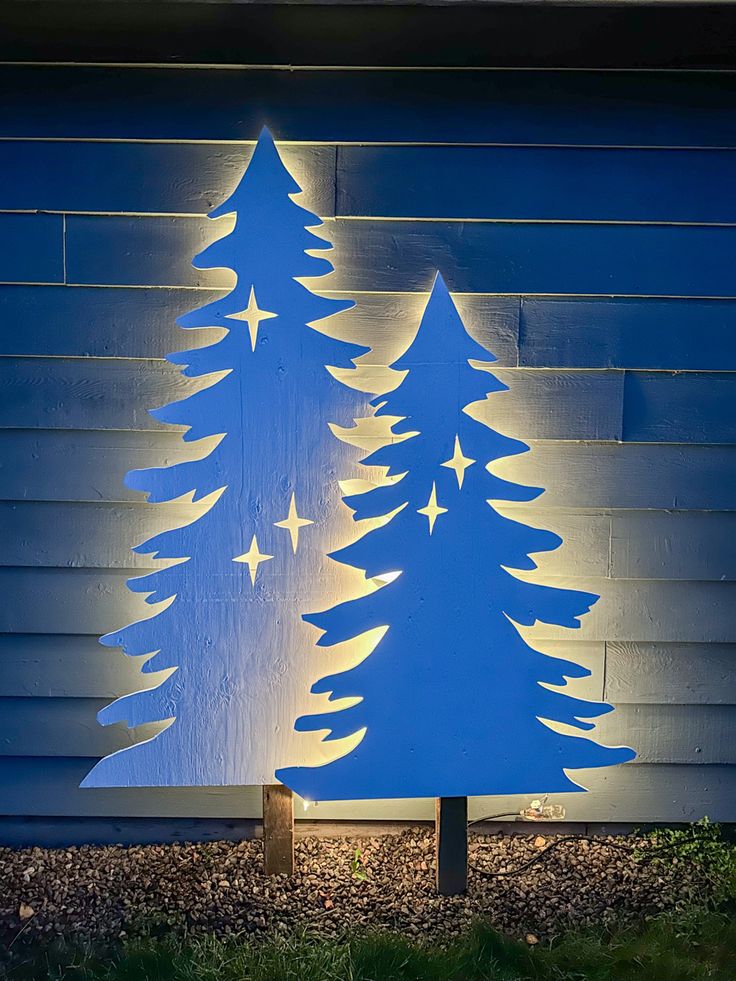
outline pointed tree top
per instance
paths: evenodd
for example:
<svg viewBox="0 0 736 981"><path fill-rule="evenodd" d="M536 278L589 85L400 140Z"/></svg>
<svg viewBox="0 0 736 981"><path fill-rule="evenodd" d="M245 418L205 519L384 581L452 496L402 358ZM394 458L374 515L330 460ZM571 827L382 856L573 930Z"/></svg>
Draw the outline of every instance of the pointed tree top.
<svg viewBox="0 0 736 981"><path fill-rule="evenodd" d="M223 203L210 212L209 217L214 219L241 209L247 202L248 194L268 188L272 194L275 189L279 194L286 195L300 193L302 189L283 164L270 131L264 124L250 160L238 185Z"/></svg>
<svg viewBox="0 0 736 981"><path fill-rule="evenodd" d="M425 365L430 364L465 363L470 359L491 362L497 360L493 354L477 342L468 334L441 273L437 272L427 304L424 311L418 331L410 347L391 367L400 370L406 370L420 363Z"/></svg>

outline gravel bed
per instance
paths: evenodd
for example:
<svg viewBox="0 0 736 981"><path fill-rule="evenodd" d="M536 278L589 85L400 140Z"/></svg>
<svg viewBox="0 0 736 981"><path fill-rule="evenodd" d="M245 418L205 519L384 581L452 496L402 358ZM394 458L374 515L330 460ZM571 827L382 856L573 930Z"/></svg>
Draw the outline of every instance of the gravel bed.
<svg viewBox="0 0 736 981"><path fill-rule="evenodd" d="M625 852L605 847L608 838L562 844L525 873L507 878L487 878L472 870L466 896L438 898L434 885L434 833L418 828L395 835L366 838L298 838L295 876L264 877L261 841L55 849L0 850L0 941L12 941L22 929L23 941L55 938L111 940L150 931L228 934L288 932L302 927L330 937L355 928L389 929L413 936L451 937L457 935L475 918L482 917L499 929L533 943L572 926L589 926L652 915L704 894L706 887L696 868L671 859L664 863L641 863ZM554 839L537 835L471 835L470 863L478 868L500 870L521 865Z"/></svg>

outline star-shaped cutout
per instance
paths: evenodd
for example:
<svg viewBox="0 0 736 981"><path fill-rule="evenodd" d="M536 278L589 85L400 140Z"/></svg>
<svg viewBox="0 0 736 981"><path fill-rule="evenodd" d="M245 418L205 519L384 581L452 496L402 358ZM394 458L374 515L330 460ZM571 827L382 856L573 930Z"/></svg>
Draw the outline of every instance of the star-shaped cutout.
<svg viewBox="0 0 736 981"><path fill-rule="evenodd" d="M260 553L255 534L252 539L249 551L233 559L233 561L244 563L248 565L252 584L255 585L257 571L260 563L270 560L274 557L268 554Z"/></svg>
<svg viewBox="0 0 736 981"><path fill-rule="evenodd" d="M424 508L418 509L417 513L427 516L429 523L429 534L432 534L435 522L439 514L447 513L448 509L438 506L436 492L436 485L433 481L432 489L428 503Z"/></svg>
<svg viewBox="0 0 736 981"><path fill-rule="evenodd" d="M254 287L251 285L249 300L247 308L243 311L239 313L229 315L231 319L241 320L247 322L251 340L252 350L255 351L258 329L261 321L279 316L278 314L260 309L256 299Z"/></svg>
<svg viewBox="0 0 736 981"><path fill-rule="evenodd" d="M300 528L313 524L313 521L299 516L297 510L295 500L295 494L292 493L288 515L286 519L274 523L276 527L284 528L288 530L290 534L293 551L296 555L298 544Z"/></svg>
<svg viewBox="0 0 736 981"><path fill-rule="evenodd" d="M442 463L441 466L449 468L455 471L458 483L458 486L461 490L463 483L465 470L470 466L476 462L474 459L464 456L462 450L458 434L455 436L454 451L452 458Z"/></svg>

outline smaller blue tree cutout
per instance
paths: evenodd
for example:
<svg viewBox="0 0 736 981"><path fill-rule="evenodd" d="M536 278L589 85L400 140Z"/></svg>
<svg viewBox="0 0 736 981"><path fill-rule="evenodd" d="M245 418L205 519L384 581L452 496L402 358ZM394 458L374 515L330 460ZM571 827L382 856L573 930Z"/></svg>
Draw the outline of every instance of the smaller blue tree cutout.
<svg viewBox="0 0 736 981"><path fill-rule="evenodd" d="M386 584L369 594L304 618L323 631L318 646L332 646L377 627L386 630L371 654L349 670L322 678L311 690L330 695L330 701L352 699L352 705L297 719L297 731L327 731L325 741L363 732L363 739L346 755L319 767L295 766L276 771L279 779L306 799L319 800L520 794L582 790L565 771L626 762L636 755L628 747L605 748L583 734L595 727L591 720L612 709L605 703L582 700L565 693L566 680L591 673L577 664L536 651L526 643L515 625L530 626L538 621L575 629L598 598L595 594L523 581L508 570L535 570L532 554L556 549L562 542L557 534L524 525L499 514L491 502L530 501L543 492L495 477L485 464L529 450L528 445L494 431L468 414L469 404L507 388L487 368L472 367L468 359L488 362L496 359L469 337L442 278L438 276L413 345L393 366L408 375L392 394L375 400L378 414L400 418L392 427L394 440L362 461L386 468L396 482L345 499L358 520L392 514L391 520L331 555L338 561L364 571L367 578L383 578Z"/></svg>
<svg viewBox="0 0 736 981"><path fill-rule="evenodd" d="M299 281L333 271L327 258L309 253L332 248L313 231L322 221L292 199L301 189L282 162L269 132L264 128L241 182L210 217L235 216L233 228L206 248L194 261L196 268L227 268L236 274L236 284L226 295L178 319L180 328L218 328L212 343L167 357L189 378L202 378L208 385L185 399L151 412L158 421L187 427L183 440L194 443L191 461L128 473L127 486L147 493L150 505L188 497L207 508L192 524L162 532L135 550L173 563L127 583L156 607L154 615L106 635L100 642L141 658L150 687L114 701L98 714L102 724L159 722L168 726L153 737L103 758L83 781L85 787L241 785L271 783L284 754L289 722L317 673L309 664L310 628L298 618L306 602L339 594L325 554L335 543L335 514L342 509L336 486L356 452L333 439L329 423L349 423L366 403L363 396L336 381L326 366L354 369L353 359L366 349L336 340L314 324L354 304L317 295Z"/></svg>

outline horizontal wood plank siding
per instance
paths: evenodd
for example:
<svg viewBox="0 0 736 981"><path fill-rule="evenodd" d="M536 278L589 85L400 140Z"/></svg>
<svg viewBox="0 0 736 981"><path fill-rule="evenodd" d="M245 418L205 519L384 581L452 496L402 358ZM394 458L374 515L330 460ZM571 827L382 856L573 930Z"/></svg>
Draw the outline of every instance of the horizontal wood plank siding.
<svg viewBox="0 0 736 981"><path fill-rule="evenodd" d="M732 223L736 218L736 152L719 150L671 150L511 147L347 147L338 147L336 212L340 217L363 216L502 220L507 221L714 222Z"/></svg>
<svg viewBox="0 0 736 981"><path fill-rule="evenodd" d="M546 489L538 503L544 507L730 510L736 493L736 446L573 442L549 441L530 442L531 453L494 463L494 473ZM128 470L167 465L196 457L196 448L182 444L180 434L167 432L35 430L0 430L0 457L13 461L0 485L0 500L140 502L140 495L124 486L123 479Z"/></svg>
<svg viewBox="0 0 736 981"><path fill-rule="evenodd" d="M734 228L723 226L581 224L577 223L517 223L328 219L323 227L341 258L339 269L319 282L320 289L348 292L428 291L438 268L452 291L464 292L720 297L736 296L732 272L736 259L736 236ZM230 271L197 269L190 259L232 228L230 218L100 216L72 215L66 219L67 283L77 285L231 288L235 279ZM38 216L8 216L32 220Z"/></svg>
<svg viewBox="0 0 736 981"><path fill-rule="evenodd" d="M260 788L80 791L78 783L98 757L157 730L98 726L95 713L112 698L141 687L140 661L99 645L97 636L151 611L124 583L153 564L128 547L195 516L197 507L181 502L152 508L122 483L127 470L191 459L198 451L146 412L196 388L163 360L168 352L200 346L209 332L178 330L176 317L213 300L233 283L228 271L195 269L191 259L233 221L205 217L232 190L266 122L305 192L299 201L324 218L336 271L318 287L328 295L353 297L357 304L331 321L341 337L371 346L356 376L369 391L382 392L394 381L386 368L412 341L436 268L446 277L470 333L497 357L495 372L510 388L477 410L495 428L529 442L531 453L494 463L497 475L547 490L532 506L504 506L503 513L560 533L564 547L536 558L543 581L591 589L602 597L578 632L538 625L526 634L545 652L583 663L592 674L574 684L576 695L612 701L618 710L601 721L600 739L636 747L634 764L578 775L591 792L561 796L571 822L736 821L736 558L736 76L705 73L173 70L6 66L0 66L0 538L0 841L22 841L32 817L38 840L56 840L78 817L89 821L89 836L119 829L119 840L212 835L214 826L240 834L260 817ZM315 820L432 820L431 800L320 804ZM470 817L529 804L522 798L473 799Z"/></svg>
<svg viewBox="0 0 736 981"><path fill-rule="evenodd" d="M513 144L532 145L668 147L736 147L736 123L733 115L736 81L730 73L470 71L335 71L201 70L140 69L122 72L116 67L64 67L3 66L0 75L0 136L16 139L49 138L208 141L255 140L264 121L269 122L277 139L305 142Z"/></svg>
<svg viewBox="0 0 736 981"><path fill-rule="evenodd" d="M79 784L94 762L94 758L62 757L46 758L0 757L0 786L12 786L15 791L3 810L9 815L108 816L187 818L258 818L261 813L261 787L202 788L195 793L182 789L79 789ZM719 764L697 765L675 764L626 765L601 771L580 771L575 773L591 792L560 795L555 799L565 806L569 821L639 822L660 821L694 821L706 814L714 821L732 821L736 783L736 767ZM357 812L363 820L430 820L435 800L404 800L320 803L313 813L316 820L355 820ZM514 811L528 805L528 798L496 796L472 799L469 819L503 811ZM668 800L666 818L661 801Z"/></svg>

